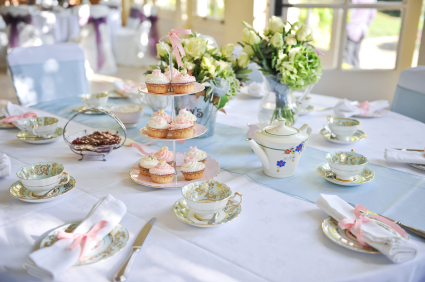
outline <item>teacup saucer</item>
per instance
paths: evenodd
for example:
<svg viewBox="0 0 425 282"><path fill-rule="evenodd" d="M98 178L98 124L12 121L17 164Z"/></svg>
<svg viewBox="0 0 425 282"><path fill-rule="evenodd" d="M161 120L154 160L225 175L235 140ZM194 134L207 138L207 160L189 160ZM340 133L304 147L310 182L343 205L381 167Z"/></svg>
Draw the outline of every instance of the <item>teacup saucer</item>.
<svg viewBox="0 0 425 282"><path fill-rule="evenodd" d="M236 206L231 206L223 209L219 214L216 220L215 224L208 224L208 220L198 220L188 206L184 197L176 202L173 207L173 214L180 220L188 224L199 227L212 227L223 224L227 223L237 218L240 214L242 209L240 205ZM237 200L229 199L229 203L238 204Z"/></svg>
<svg viewBox="0 0 425 282"><path fill-rule="evenodd" d="M76 182L74 178L70 176L69 182L66 184L56 189L49 194L45 198L41 199L34 195L32 191L24 187L20 181L13 183L10 187L9 192L11 196L17 199L27 202L35 203L39 203L51 201L63 195L72 190L75 186Z"/></svg>
<svg viewBox="0 0 425 282"><path fill-rule="evenodd" d="M86 253L82 259L82 262L77 261L74 265L76 266L89 264L99 262L109 258L113 256L122 250L125 246L129 238L129 234L127 229L119 224L111 231L111 232L100 241L90 250ZM58 231L64 231L69 233L73 231L78 226L79 222L77 223L67 224L59 227L50 232L40 243L40 248L48 247L54 244L58 240L57 235Z"/></svg>
<svg viewBox="0 0 425 282"><path fill-rule="evenodd" d="M360 252L375 254L379 254L382 253L369 245L363 246L359 243L355 236L351 234L348 230L343 229L338 226L338 222L333 218L329 216L323 221L322 225L322 229L325 234L329 239L335 243L348 249ZM386 224L374 218L369 218L376 222L380 226L386 229L392 233L401 237L395 230Z"/></svg>
<svg viewBox="0 0 425 282"><path fill-rule="evenodd" d="M36 136L26 130L20 131L17 135L18 138L28 143L35 144L42 144L51 143L57 141L61 136L62 138L63 128L59 127L58 127L54 133L47 138L41 137Z"/></svg>
<svg viewBox="0 0 425 282"><path fill-rule="evenodd" d="M361 174L356 175L352 181L340 180L335 178L334 174L329 165L328 162L323 162L317 166L316 171L324 178L330 182L340 185L345 186L354 186L363 184L372 181L375 177L375 172L374 172L370 169L366 167L363 170Z"/></svg>
<svg viewBox="0 0 425 282"><path fill-rule="evenodd" d="M299 111L299 116L303 116L308 114L314 111L315 111L316 108L314 107L316 106L310 105L309 106L305 108L301 108Z"/></svg>
<svg viewBox="0 0 425 282"><path fill-rule="evenodd" d="M322 128L319 132L320 136L321 135L329 141L334 143L341 144L350 144L363 140L367 137L366 133L360 130L357 130L355 134L353 135L349 141L341 140L339 140L336 136L332 136L332 134L328 129Z"/></svg>

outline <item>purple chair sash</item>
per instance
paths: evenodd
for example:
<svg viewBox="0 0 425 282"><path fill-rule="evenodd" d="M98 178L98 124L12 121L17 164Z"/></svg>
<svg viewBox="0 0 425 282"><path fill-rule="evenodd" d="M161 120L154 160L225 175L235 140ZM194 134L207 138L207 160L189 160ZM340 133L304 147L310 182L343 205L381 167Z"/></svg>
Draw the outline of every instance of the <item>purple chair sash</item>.
<svg viewBox="0 0 425 282"><path fill-rule="evenodd" d="M142 11L136 8L131 8L129 17L133 18L140 19L140 23L142 23L146 20L149 20L151 23L151 28L148 35L150 48L152 55L155 56L157 55L157 50L156 45L159 39L159 35L157 25L158 17L155 15L154 17L153 15L148 17L145 16Z"/></svg>
<svg viewBox="0 0 425 282"><path fill-rule="evenodd" d="M17 26L20 23L32 24L32 19L31 15L21 16L23 15L14 16L8 13L3 15L2 16L4 20L7 25L10 25L9 42L9 47L12 48L20 46L19 38L19 34Z"/></svg>
<svg viewBox="0 0 425 282"><path fill-rule="evenodd" d="M104 55L102 45L102 39L99 27L101 23L106 24L107 19L106 17L96 18L91 17L88 19L88 23L93 23L95 28L96 37L97 53L97 63L98 69L101 69L102 65L103 67L104 59Z"/></svg>

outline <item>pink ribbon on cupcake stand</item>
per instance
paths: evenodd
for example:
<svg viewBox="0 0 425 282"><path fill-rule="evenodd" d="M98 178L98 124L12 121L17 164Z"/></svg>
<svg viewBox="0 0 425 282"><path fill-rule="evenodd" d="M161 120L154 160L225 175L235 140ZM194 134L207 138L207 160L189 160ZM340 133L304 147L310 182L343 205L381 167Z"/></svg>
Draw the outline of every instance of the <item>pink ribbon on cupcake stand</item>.
<svg viewBox="0 0 425 282"><path fill-rule="evenodd" d="M182 34L192 34L191 30L185 29L172 29L169 35L169 38L176 57L177 62L179 67L183 66L180 54L185 57L185 52L178 37Z"/></svg>
<svg viewBox="0 0 425 282"><path fill-rule="evenodd" d="M392 228L403 237L405 238L408 236L407 232L393 222L382 216L376 215L370 215L366 216L360 212L362 210L367 212L368 211L364 206L360 205L356 205L354 212L356 219L345 219L341 220L338 224L342 229L346 229L350 230L354 225L355 231L355 235L359 243L363 246L367 245L362 237L361 232L361 226L363 222L368 222L373 221L369 218L374 218L386 224Z"/></svg>

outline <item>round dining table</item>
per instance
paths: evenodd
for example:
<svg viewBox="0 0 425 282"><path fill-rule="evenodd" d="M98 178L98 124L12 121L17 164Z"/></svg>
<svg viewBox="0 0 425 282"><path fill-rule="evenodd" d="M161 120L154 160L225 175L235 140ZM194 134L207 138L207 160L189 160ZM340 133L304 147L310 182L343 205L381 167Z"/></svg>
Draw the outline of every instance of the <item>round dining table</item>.
<svg viewBox="0 0 425 282"><path fill-rule="evenodd" d="M416 259L400 264L392 263L385 255L356 252L336 244L327 238L322 229L322 222L329 216L314 203L320 193L339 195L344 200L353 201L386 216L402 221L425 231L425 171L406 164L385 162L384 148L424 149L425 143L425 124L393 112L379 118L358 118L361 122L360 129L367 134L367 139L348 145L331 143L319 134L338 99L321 95L311 95L316 111L299 117L294 126L298 128L307 123L313 130L294 176L286 179L272 179L263 174L261 164L245 141L248 124L258 123L257 112L261 100L240 95L226 105L225 112L218 112L215 135L208 138L188 140L185 144L177 144L177 150L187 151L188 146L197 146L220 162L221 170L215 180L226 184L235 192L243 193L242 213L231 222L212 228L200 228L186 224L175 217L172 211L173 204L182 197L181 189L158 189L138 184L129 177L129 170L143 155L134 147L124 146L106 156L106 162L98 158L81 158L72 152L62 138L56 142L38 145L26 143L17 138L18 129L0 129L0 151L11 157L12 175L0 179L0 281L40 281L26 273L23 266L30 253L39 248L41 240L54 229L62 225L81 221L99 199L109 194L125 203L127 211L120 224L129 230L129 241L122 250L109 259L88 265L71 267L54 281L111 281L130 255L134 241L143 227L151 218L156 217L157 221L133 264L127 281L367 281L425 281L425 239L411 234L410 239L418 248ZM76 179L76 186L67 194L46 203L27 203L14 198L9 194L9 187L18 180L16 173L21 166L46 161L53 161L63 164L66 172ZM377 173L374 181L357 186L349 187L336 185L325 180L315 170L316 165L326 161L325 152L347 151L352 149L370 159L368 165ZM82 105L78 99L42 103L31 108L39 116L57 117L62 128L74 113L73 109ZM156 152L164 143L155 143L144 145L147 140L140 139L139 129L144 126L152 111L145 108L144 118L135 129L127 129L127 137L142 145L146 152ZM84 130L106 121L110 116L80 116L66 126L70 132ZM125 99L110 99L109 103L130 103Z"/></svg>

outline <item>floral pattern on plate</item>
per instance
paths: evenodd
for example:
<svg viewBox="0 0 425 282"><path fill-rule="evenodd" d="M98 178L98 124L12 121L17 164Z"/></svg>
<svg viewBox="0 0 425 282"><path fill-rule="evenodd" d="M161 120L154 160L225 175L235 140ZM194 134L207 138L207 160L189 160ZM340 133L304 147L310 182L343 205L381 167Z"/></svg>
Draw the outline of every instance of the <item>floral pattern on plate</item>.
<svg viewBox="0 0 425 282"><path fill-rule="evenodd" d="M193 216L189 216L190 210L189 206L188 206L184 197L180 198L173 206L173 214L180 220L188 224L199 227L212 227L230 222L237 218L241 213L242 210L241 205L236 205L239 203L233 199L229 199L229 203L238 206L231 206L224 208L217 219L215 224L210 224L206 221L197 220Z"/></svg>
<svg viewBox="0 0 425 282"><path fill-rule="evenodd" d="M319 174L321 176L330 182L341 185L346 186L352 186L359 185L372 181L375 177L375 172L374 172L370 169L366 167L363 170L361 174L356 175L352 181L339 180L329 174L333 173L328 163L329 162L323 162L317 166L316 170Z"/></svg>
<svg viewBox="0 0 425 282"><path fill-rule="evenodd" d="M81 262L77 261L74 265L76 266L89 264L98 262L109 258L113 256L124 248L129 238L129 234L127 229L119 224L94 247L86 253ZM40 248L48 247L54 244L58 240L57 235L58 231L64 231L70 234L77 227L79 223L73 223L71 224L67 224L57 228L52 231L41 241Z"/></svg>
<svg viewBox="0 0 425 282"><path fill-rule="evenodd" d="M70 191L75 187L76 183L75 179L71 175L68 184L66 184L56 189L49 194L45 198L41 199L33 194L32 191L24 187L20 181L13 183L10 187L9 192L11 196L17 199L28 202L34 203L38 203L50 201L55 199L65 194Z"/></svg>

